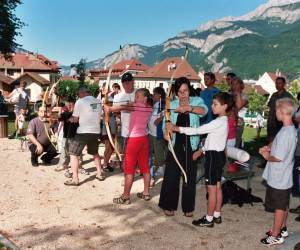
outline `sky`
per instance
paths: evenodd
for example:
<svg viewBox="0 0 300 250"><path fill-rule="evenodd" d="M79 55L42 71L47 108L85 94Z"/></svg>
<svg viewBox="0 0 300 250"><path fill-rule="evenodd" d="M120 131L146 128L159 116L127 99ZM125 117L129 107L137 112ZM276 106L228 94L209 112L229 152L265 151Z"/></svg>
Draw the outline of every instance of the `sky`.
<svg viewBox="0 0 300 250"><path fill-rule="evenodd" d="M17 37L16 41L25 49L43 54L52 60L56 60L63 65L69 65L73 63L78 63L82 57L89 61L104 57L118 49L120 45L137 43L148 46L159 44L183 31L193 29L210 20L217 19L227 16L239 16L248 13L268 0L148 0L117 0L113 1L105 0L23 0L23 4L17 7L16 14L27 25L21 29L22 36Z"/></svg>

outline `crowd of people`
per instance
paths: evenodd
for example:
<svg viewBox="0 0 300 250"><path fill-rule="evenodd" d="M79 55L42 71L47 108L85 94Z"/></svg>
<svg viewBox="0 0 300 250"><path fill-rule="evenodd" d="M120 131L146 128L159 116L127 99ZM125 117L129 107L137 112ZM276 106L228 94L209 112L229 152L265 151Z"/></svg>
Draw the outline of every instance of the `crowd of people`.
<svg viewBox="0 0 300 250"><path fill-rule="evenodd" d="M51 141L51 128L45 126L46 107L42 104L38 109L38 116L29 122L27 133L30 142L31 162L34 167L39 166L38 157L47 165L59 154L60 159L56 171L66 170L65 175L70 178L63 184L70 186L80 186L78 171L88 174L82 165L82 153L85 147L88 154L92 155L97 170L96 179L103 182L106 178L106 171L115 171L110 162L115 146L119 149L122 155L121 167L124 173L124 187L121 195L113 199L114 204L131 204L131 190L135 175L143 175L144 189L136 195L147 202L151 199L151 189L155 184L156 176L163 176L158 206L162 209L166 216L174 216L178 206L181 188L181 205L184 216L193 218L195 207L197 167L197 159L202 156L205 158L204 177L208 195L207 210L204 216L191 222L194 226L209 227L222 223L221 211L223 199L221 185L223 171L227 161L229 162L228 171L236 172L238 165L226 157L226 147L243 147L242 137L245 124L244 120L248 104L248 97L244 92L244 82L233 73L228 73L226 79L229 88L229 92L222 92L215 85L216 80L214 73L206 72L204 78L206 88L201 91L193 89L189 80L185 77L178 77L172 85L173 95L168 97L163 87L156 87L152 94L146 88L134 89L134 78L131 73L124 73L121 79L123 89L116 83L112 85L113 91L109 93L109 105L103 101L106 89L102 88L97 98L92 96L87 88L83 87L79 89L77 101L66 99L64 107L60 108L56 132L58 136L58 152ZM272 95L268 103L269 111L267 126L268 144L258 151L267 162L263 175L266 182L266 192L265 203L266 211L274 211L274 225L260 242L265 245L282 244L288 235L286 220L289 209L290 193L300 196L300 145L297 141L300 131L295 128L300 121L300 112L291 94L285 90L286 80L279 76L276 80L276 92ZM104 121L104 114L109 114L109 129L116 145L111 145ZM16 122L21 124L24 107L19 105L16 109ZM99 155L99 142L105 143L105 150L103 156ZM179 162L186 175L186 181L181 181L182 174ZM300 206L289 211L300 214ZM169 141L174 150L168 150L167 141ZM20 98L22 95L24 86L20 86ZM166 119L166 112L170 112L170 120ZM259 127L263 127L263 120L260 119ZM167 104L171 99L170 107L166 108ZM300 222L300 215L295 219ZM119 124L121 129L118 137Z"/></svg>

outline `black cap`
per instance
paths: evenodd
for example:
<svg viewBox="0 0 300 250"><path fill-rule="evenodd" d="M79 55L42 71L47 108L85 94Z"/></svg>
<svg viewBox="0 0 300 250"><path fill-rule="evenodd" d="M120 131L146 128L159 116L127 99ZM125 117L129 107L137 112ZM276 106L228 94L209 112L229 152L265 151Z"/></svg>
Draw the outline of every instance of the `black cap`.
<svg viewBox="0 0 300 250"><path fill-rule="evenodd" d="M127 81L131 81L134 80L134 79L131 73L127 72L123 74L121 80L122 83Z"/></svg>

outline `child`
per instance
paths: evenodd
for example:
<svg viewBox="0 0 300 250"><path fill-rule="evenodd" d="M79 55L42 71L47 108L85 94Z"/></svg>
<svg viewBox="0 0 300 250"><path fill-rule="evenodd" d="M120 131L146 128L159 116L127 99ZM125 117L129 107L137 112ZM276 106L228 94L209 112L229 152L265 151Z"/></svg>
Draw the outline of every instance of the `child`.
<svg viewBox="0 0 300 250"><path fill-rule="evenodd" d="M152 102L149 90L142 88L136 91L135 96L135 102L123 106L123 110L126 110L131 112L129 127L129 134L126 148L125 152L124 169L125 181L123 194L119 197L113 199L113 202L119 204L130 204L130 191L132 186L136 165L138 164L140 171L144 178L144 191L137 194L138 197L147 201L150 200L149 187L150 182L149 163L149 147L147 127L150 117L152 113Z"/></svg>
<svg viewBox="0 0 300 250"><path fill-rule="evenodd" d="M161 87L156 87L153 91L153 99L154 103L153 110L148 126L149 130L150 156L150 174L151 176L150 187L153 187L155 184L155 177L156 173L160 174L163 173L165 162L165 150L166 152L165 142L163 138L162 122L163 118L163 111L165 104L165 90ZM154 173L157 168L158 172Z"/></svg>
<svg viewBox="0 0 300 250"><path fill-rule="evenodd" d="M20 136L24 135L23 126L24 128L25 117L26 111L24 109L20 109L19 113L16 119L17 125L17 131L16 136Z"/></svg>
<svg viewBox="0 0 300 250"><path fill-rule="evenodd" d="M297 132L292 121L292 116L295 108L293 99L288 98L277 99L276 106L276 114L277 120L282 122L283 126L275 137L271 147L269 146L262 147L259 151L262 156L267 160L267 164L262 176L267 182L265 202L266 211L267 210L275 211L273 228L268 232L266 237L261 240L261 243L265 245L275 245L284 243L284 238L288 236L286 225L291 189L293 182L293 176L292 176L294 161L294 154L297 142Z"/></svg>
<svg viewBox="0 0 300 250"><path fill-rule="evenodd" d="M221 182L222 171L225 164L225 149L228 133L228 121L227 114L234 108L234 102L232 97L228 93L220 92L214 96L212 107L213 114L218 116L216 119L204 125L197 128L189 128L177 127L170 124L166 126L170 127L174 131L189 135L202 134L208 134L203 149L205 153L205 177L208 193L208 201L207 214L201 218L193 221L193 225L204 227L213 227L215 223L219 224L222 223L221 215L222 195L221 185L220 180Z"/></svg>

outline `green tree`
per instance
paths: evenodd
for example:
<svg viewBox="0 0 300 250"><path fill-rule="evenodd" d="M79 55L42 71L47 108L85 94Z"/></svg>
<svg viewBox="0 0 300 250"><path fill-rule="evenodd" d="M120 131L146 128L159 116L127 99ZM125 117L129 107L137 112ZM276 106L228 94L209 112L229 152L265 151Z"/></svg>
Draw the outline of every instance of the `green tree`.
<svg viewBox="0 0 300 250"><path fill-rule="evenodd" d="M297 79L295 80L291 83L289 88L288 91L292 94L295 99L297 98L297 95L300 91L300 79Z"/></svg>
<svg viewBox="0 0 300 250"><path fill-rule="evenodd" d="M249 101L248 108L250 112L260 112L260 113L266 110L267 98L268 97L259 94L253 91L249 95Z"/></svg>
<svg viewBox="0 0 300 250"><path fill-rule="evenodd" d="M225 83L227 82L223 80L215 84L215 88L216 87L220 89L220 91L224 92L228 92L229 91L229 87L227 83Z"/></svg>
<svg viewBox="0 0 300 250"><path fill-rule="evenodd" d="M15 38L21 33L17 30L20 30L25 24L18 19L14 13L15 8L20 4L22 3L21 0L1 0L0 3L0 52L4 54L7 57L9 57L9 53L14 52L15 49L20 45L16 43Z"/></svg>
<svg viewBox="0 0 300 250"><path fill-rule="evenodd" d="M77 65L76 66L77 77L81 85L84 85L85 81L86 73L86 59L81 59Z"/></svg>
<svg viewBox="0 0 300 250"><path fill-rule="evenodd" d="M59 82L57 92L58 90L58 95L62 97L63 99L67 100L71 100L76 101L78 94L79 85L80 85L79 81L73 80L68 80L64 81L61 81Z"/></svg>

